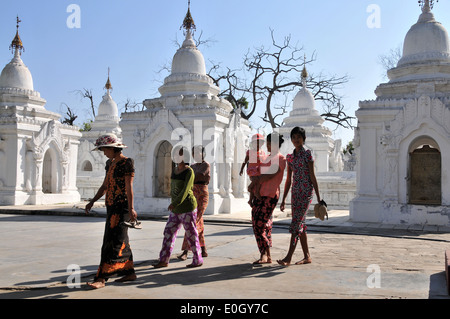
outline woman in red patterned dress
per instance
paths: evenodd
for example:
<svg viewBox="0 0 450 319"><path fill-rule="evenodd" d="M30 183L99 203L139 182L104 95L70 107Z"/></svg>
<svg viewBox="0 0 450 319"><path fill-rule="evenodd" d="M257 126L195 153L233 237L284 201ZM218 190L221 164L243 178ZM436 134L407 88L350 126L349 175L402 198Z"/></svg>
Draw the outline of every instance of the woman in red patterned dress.
<svg viewBox="0 0 450 319"><path fill-rule="evenodd" d="M299 238L300 240L304 256L304 259L296 263L296 265L303 264L307 264L312 262L309 252L307 240L305 220L307 211L311 202L314 190L316 194L318 203L320 200L319 190L314 171L314 162L310 150L306 150L303 146L306 139L305 129L296 127L290 132L291 140L295 148L292 154L286 155L287 165L287 177L282 201L280 205L280 210L284 212L285 204L285 199L290 189L292 183L291 203L292 207L292 221L289 230L291 237L289 249L285 258L277 261L280 265L289 266Z"/></svg>

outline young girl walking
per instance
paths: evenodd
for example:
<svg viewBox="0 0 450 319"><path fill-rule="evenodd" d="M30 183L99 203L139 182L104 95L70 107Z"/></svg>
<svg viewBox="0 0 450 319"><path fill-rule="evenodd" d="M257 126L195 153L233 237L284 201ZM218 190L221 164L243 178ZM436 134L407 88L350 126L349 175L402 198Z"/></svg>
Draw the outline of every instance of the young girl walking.
<svg viewBox="0 0 450 319"><path fill-rule="evenodd" d="M178 231L183 226L185 230L187 240L193 253L193 262L186 266L189 268L202 266L203 262L196 223L197 217L197 202L193 193L194 175L193 169L186 164L189 163L189 152L186 148L178 147L174 149L174 162L178 164L171 176L171 202L168 208L170 212L168 220L165 227L163 242L158 263L153 266L156 268L167 267L173 250Z"/></svg>
<svg viewBox="0 0 450 319"><path fill-rule="evenodd" d="M296 265L312 263L312 260L309 251L307 240L305 220L307 211L311 202L314 190L319 203L320 199L318 184L314 172L314 162L310 150L305 150L304 145L306 138L305 130L296 126L290 133L291 140L295 148L292 154L286 155L287 167L287 175L282 202L279 210L284 211L286 197L292 185L291 199L292 211L292 219L289 231L291 234L289 249L287 254L283 259L276 261L281 265L289 267L299 239L300 241L304 256L302 260L297 262Z"/></svg>

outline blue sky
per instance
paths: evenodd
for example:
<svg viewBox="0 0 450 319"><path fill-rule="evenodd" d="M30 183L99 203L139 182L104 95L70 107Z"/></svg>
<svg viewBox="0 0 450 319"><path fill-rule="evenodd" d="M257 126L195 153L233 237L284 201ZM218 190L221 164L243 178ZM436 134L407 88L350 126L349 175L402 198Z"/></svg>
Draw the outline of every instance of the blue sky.
<svg viewBox="0 0 450 319"><path fill-rule="evenodd" d="M7 2L0 13L0 62L1 68L11 60L12 54L8 48L14 36L16 14L21 18L20 34L26 50L21 57L32 73L35 88L47 102L46 109L62 114L66 111L62 103L68 104L79 116L78 125L89 116L89 103L73 92L83 88L92 89L97 107L105 91L103 88L107 78L107 68L111 67L112 94L120 109L128 98L140 102L145 99L159 96L158 89L164 76L157 73L163 65L170 62L177 48L173 41L184 39L180 27L187 10L187 0L154 1L144 0L48 0L44 1L16 0ZM271 44L270 29L274 29L276 38L282 40L284 36L291 35L292 42L303 48L308 57L315 51L317 59L307 70L312 73L322 73L339 76L348 75L350 81L338 91L344 96L342 101L349 115L354 115L360 100L375 99L374 90L381 82L386 82L385 73L379 62L379 56L385 54L401 45L408 30L418 19L420 8L416 0L319 0L315 1L297 0L191 0L191 10L198 32L203 32L203 37L215 40L208 46L200 47L206 61L210 60L232 68L240 67L244 54L251 48ZM450 1L442 0L436 4L433 11L437 20L448 29L450 25ZM66 10L72 3L80 7L80 28L69 28L66 21L72 13ZM373 3L379 10L379 28L369 28L367 21L375 12L368 10ZM334 138L342 138L345 144L353 138L353 131L339 129L334 132ZM319 112L323 106L316 104Z"/></svg>

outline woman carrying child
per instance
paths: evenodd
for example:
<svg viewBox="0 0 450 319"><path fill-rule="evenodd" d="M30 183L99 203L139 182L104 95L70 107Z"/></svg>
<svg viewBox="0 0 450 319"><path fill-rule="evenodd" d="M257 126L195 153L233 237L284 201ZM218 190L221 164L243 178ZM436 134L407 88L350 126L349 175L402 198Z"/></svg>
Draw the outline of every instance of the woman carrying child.
<svg viewBox="0 0 450 319"><path fill-rule="evenodd" d="M271 236L272 230L272 215L278 201L280 194L280 190L279 186L283 178L284 171L286 164L286 158L279 152L279 148L284 141L282 137L276 133L272 133L267 136L267 147L269 154L261 165L261 174L259 178L260 182L260 198L255 198L252 203L252 222L254 234L260 254L260 258L252 264L263 264L272 263L270 249L272 245L272 240Z"/></svg>

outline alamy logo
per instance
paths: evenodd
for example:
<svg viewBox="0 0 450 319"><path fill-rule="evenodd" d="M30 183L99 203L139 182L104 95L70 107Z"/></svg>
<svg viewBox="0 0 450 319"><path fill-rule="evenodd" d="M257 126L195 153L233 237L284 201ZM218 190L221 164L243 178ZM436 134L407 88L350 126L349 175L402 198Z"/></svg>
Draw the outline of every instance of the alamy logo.
<svg viewBox="0 0 450 319"><path fill-rule="evenodd" d="M381 269L379 265L376 264L372 264L367 267L366 272L371 273L368 277L366 281L367 287L371 289L376 288L381 288Z"/></svg>
<svg viewBox="0 0 450 319"><path fill-rule="evenodd" d="M81 9L79 5L75 4L71 4L67 7L66 11L67 13L71 13L68 17L66 21L66 24L68 28L72 29L77 28L77 29L81 28Z"/></svg>
<svg viewBox="0 0 450 319"><path fill-rule="evenodd" d="M381 28L381 9L379 5L375 4L371 4L367 7L366 12L370 14L366 21L367 25L367 27L371 29L376 28Z"/></svg>
<svg viewBox="0 0 450 319"><path fill-rule="evenodd" d="M80 266L76 264L71 264L69 265L68 265L66 270L69 275L66 282L68 288L81 288L81 283L80 285L81 279L81 275Z"/></svg>

